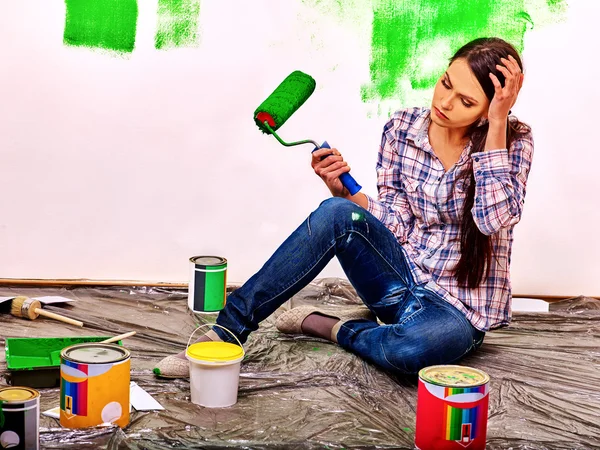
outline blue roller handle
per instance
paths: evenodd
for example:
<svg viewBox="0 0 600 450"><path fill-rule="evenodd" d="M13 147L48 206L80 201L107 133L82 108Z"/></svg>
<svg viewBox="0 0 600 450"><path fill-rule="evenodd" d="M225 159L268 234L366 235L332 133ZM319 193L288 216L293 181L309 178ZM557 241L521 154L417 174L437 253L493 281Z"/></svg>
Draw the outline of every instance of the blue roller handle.
<svg viewBox="0 0 600 450"><path fill-rule="evenodd" d="M348 190L351 195L354 195L359 192L362 186L357 183L350 173L346 172L339 177L344 187ZM328 141L324 141L320 147L315 147L313 152L321 148L331 148L327 142ZM331 155L328 155L320 159L324 159Z"/></svg>

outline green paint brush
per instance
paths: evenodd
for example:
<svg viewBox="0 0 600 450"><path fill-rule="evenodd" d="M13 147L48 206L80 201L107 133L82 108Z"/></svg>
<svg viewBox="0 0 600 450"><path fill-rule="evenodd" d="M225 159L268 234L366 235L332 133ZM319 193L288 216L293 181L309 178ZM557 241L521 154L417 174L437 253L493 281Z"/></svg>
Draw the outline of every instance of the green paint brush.
<svg viewBox="0 0 600 450"><path fill-rule="evenodd" d="M272 134L283 146L293 146L310 143L315 146L313 152L321 148L331 148L326 141L320 145L310 139L287 143L276 132L289 118L293 113L301 107L314 91L316 85L315 81L311 76L300 71L295 71L289 75L284 80L273 92L254 112L254 118L255 122L261 131L266 134ZM340 176L341 181L351 195L355 195L362 188L349 173L345 173Z"/></svg>

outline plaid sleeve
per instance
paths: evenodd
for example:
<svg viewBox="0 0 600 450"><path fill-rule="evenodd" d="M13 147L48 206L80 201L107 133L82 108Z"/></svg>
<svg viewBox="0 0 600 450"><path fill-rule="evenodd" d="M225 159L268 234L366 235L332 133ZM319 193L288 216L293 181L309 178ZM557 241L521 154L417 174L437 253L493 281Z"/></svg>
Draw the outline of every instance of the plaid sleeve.
<svg viewBox="0 0 600 450"><path fill-rule="evenodd" d="M409 229L414 217L405 192L402 185L400 176L401 170L400 157L396 149L396 140L394 136L394 119L388 122L384 128L376 166L378 181L378 196L376 200L367 196L368 204L368 211L380 220L398 238L399 242L406 242Z"/></svg>
<svg viewBox="0 0 600 450"><path fill-rule="evenodd" d="M471 211L475 222L480 231L487 235L491 235L506 227L514 225L520 221L523 206L525 198L527 180L531 165L533 154L533 139L530 132L511 143L510 151L503 149L491 150L472 154L474 175L476 184L474 205Z"/></svg>

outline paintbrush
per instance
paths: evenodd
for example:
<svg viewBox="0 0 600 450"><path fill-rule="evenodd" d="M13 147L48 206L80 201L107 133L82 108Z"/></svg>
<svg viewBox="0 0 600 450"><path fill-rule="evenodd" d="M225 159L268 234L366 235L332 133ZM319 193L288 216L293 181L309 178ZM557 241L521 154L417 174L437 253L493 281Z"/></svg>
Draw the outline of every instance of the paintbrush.
<svg viewBox="0 0 600 450"><path fill-rule="evenodd" d="M11 301L11 314L16 317L26 318L30 320L35 320L39 315L81 327L83 327L83 323L79 321L54 313L42 309L40 301L23 296L18 296Z"/></svg>

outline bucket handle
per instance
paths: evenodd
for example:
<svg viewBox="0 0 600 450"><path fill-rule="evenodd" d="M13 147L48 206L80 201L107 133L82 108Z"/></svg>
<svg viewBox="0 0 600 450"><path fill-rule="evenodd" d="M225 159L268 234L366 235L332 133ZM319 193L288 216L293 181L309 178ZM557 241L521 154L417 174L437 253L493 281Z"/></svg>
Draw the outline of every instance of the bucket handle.
<svg viewBox="0 0 600 450"><path fill-rule="evenodd" d="M245 350L243 346L237 337L228 329L222 326L215 323L213 324L204 324L199 326L193 331L188 340L188 342L186 346L186 353L187 355L187 350L189 347L191 340L194 335L199 329L204 327L211 326L213 327L216 326L224 330L230 334L237 342L242 349L243 352L243 356L245 356Z"/></svg>

